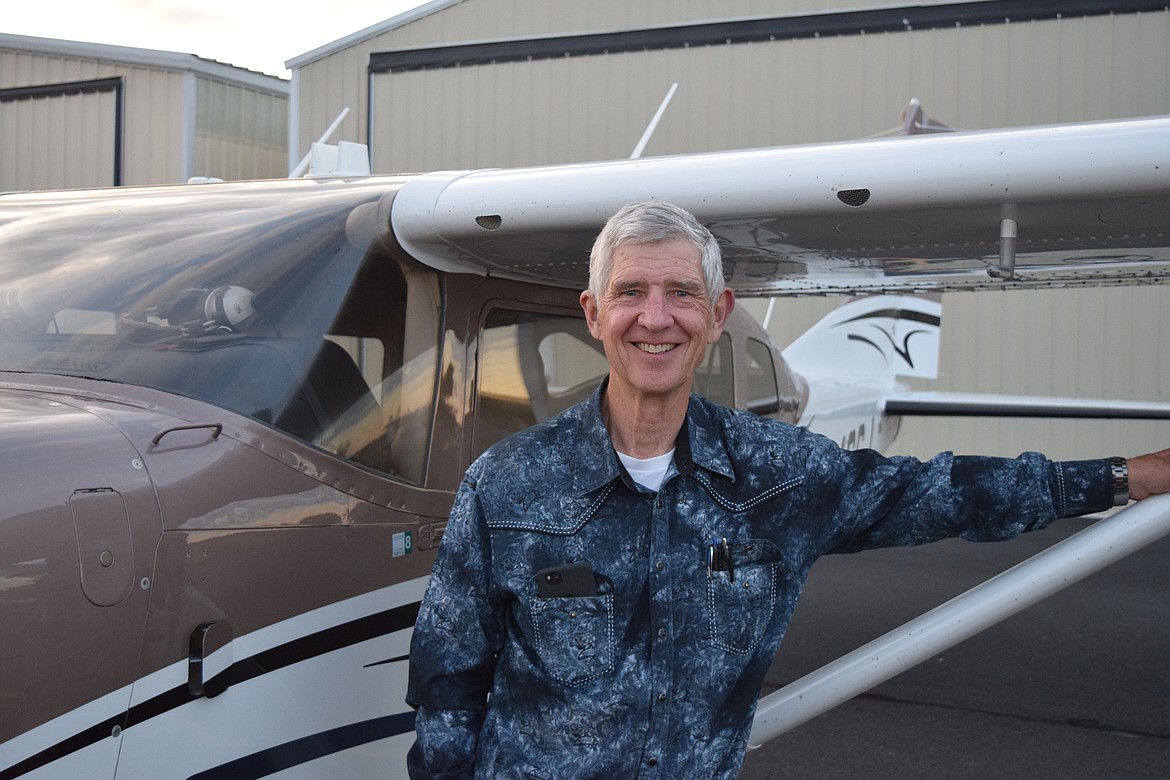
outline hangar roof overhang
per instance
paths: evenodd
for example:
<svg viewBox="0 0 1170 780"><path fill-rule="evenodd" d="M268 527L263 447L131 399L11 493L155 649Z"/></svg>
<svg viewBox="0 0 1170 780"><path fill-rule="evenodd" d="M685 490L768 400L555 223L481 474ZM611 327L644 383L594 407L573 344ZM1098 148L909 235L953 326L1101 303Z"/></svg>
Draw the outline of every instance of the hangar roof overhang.
<svg viewBox="0 0 1170 780"><path fill-rule="evenodd" d="M0 33L0 49L81 59L94 59L134 66L159 68L201 75L286 97L290 95L290 82L285 79L197 56L193 54L87 42Z"/></svg>

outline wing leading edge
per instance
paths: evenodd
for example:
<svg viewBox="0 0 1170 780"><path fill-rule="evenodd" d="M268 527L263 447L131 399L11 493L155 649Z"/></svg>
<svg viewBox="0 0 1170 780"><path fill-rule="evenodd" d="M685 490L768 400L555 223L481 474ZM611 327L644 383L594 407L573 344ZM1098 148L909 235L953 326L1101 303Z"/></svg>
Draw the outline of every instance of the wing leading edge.
<svg viewBox="0 0 1170 780"><path fill-rule="evenodd" d="M394 201L390 218L398 240L418 258L438 268L583 288L590 245L605 219L627 201L646 198L669 200L689 209L713 230L723 247L727 282L741 295L943 291L986 288L1156 283L1170 279L1170 118L1164 117L944 134L520 169L428 174L408 182Z"/></svg>

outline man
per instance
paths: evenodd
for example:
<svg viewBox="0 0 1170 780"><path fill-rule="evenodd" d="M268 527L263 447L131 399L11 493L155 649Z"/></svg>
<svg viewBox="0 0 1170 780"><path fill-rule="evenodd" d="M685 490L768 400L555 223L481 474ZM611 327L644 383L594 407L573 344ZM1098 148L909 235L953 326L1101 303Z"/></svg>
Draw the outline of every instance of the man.
<svg viewBox="0 0 1170 780"><path fill-rule="evenodd" d="M590 331L604 346L611 374L590 400L492 447L466 472L413 634L408 702L417 709L417 740L408 759L413 777L622 778L734 778L740 768L761 682L779 645L810 567L821 554L924 542L952 536L993 541L1045 526L1058 517L1087 513L1170 489L1170 450L1130 460L1054 463L1033 452L1012 460L939 455L928 462L846 450L801 428L720 407L690 393L694 373L734 307L713 236L688 213L665 203L628 205L607 222L591 253L589 289L580 296Z"/></svg>

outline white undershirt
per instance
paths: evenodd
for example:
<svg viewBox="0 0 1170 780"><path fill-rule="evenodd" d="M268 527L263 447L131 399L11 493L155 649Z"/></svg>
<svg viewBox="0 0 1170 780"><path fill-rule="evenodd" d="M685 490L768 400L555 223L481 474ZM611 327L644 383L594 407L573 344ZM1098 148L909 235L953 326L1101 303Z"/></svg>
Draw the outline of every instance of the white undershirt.
<svg viewBox="0 0 1170 780"><path fill-rule="evenodd" d="M675 450L673 448L664 454L646 459L639 459L618 451L619 458L636 483L655 492L659 490L672 461Z"/></svg>

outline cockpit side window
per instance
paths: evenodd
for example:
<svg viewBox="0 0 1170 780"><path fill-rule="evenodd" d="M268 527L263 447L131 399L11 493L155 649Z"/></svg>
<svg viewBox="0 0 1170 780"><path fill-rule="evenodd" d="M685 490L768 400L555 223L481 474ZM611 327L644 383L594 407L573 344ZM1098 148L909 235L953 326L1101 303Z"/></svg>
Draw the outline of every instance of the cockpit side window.
<svg viewBox="0 0 1170 780"><path fill-rule="evenodd" d="M476 414L472 457L476 457L492 444L508 435L545 420L588 397L608 373L608 365L600 343L590 336L584 318L555 313L524 311L506 308L494 308L489 311L481 327L476 387Z"/></svg>
<svg viewBox="0 0 1170 780"><path fill-rule="evenodd" d="M746 342L747 364L745 372L746 409L760 415L775 415L780 411L781 403L775 367L771 350L766 343L749 337Z"/></svg>
<svg viewBox="0 0 1170 780"><path fill-rule="evenodd" d="M323 448L384 473L415 483L423 482L433 414L440 304L437 280L431 271L378 257L363 267L331 330L324 339L317 359L325 359L317 382L312 367L306 378L307 388L322 387L322 398L331 398L336 406L327 412L329 423L310 440Z"/></svg>
<svg viewBox="0 0 1170 780"><path fill-rule="evenodd" d="M716 403L730 407L734 407L734 372L733 349L730 336L725 332L720 338L709 346L705 359L696 372L692 391Z"/></svg>

